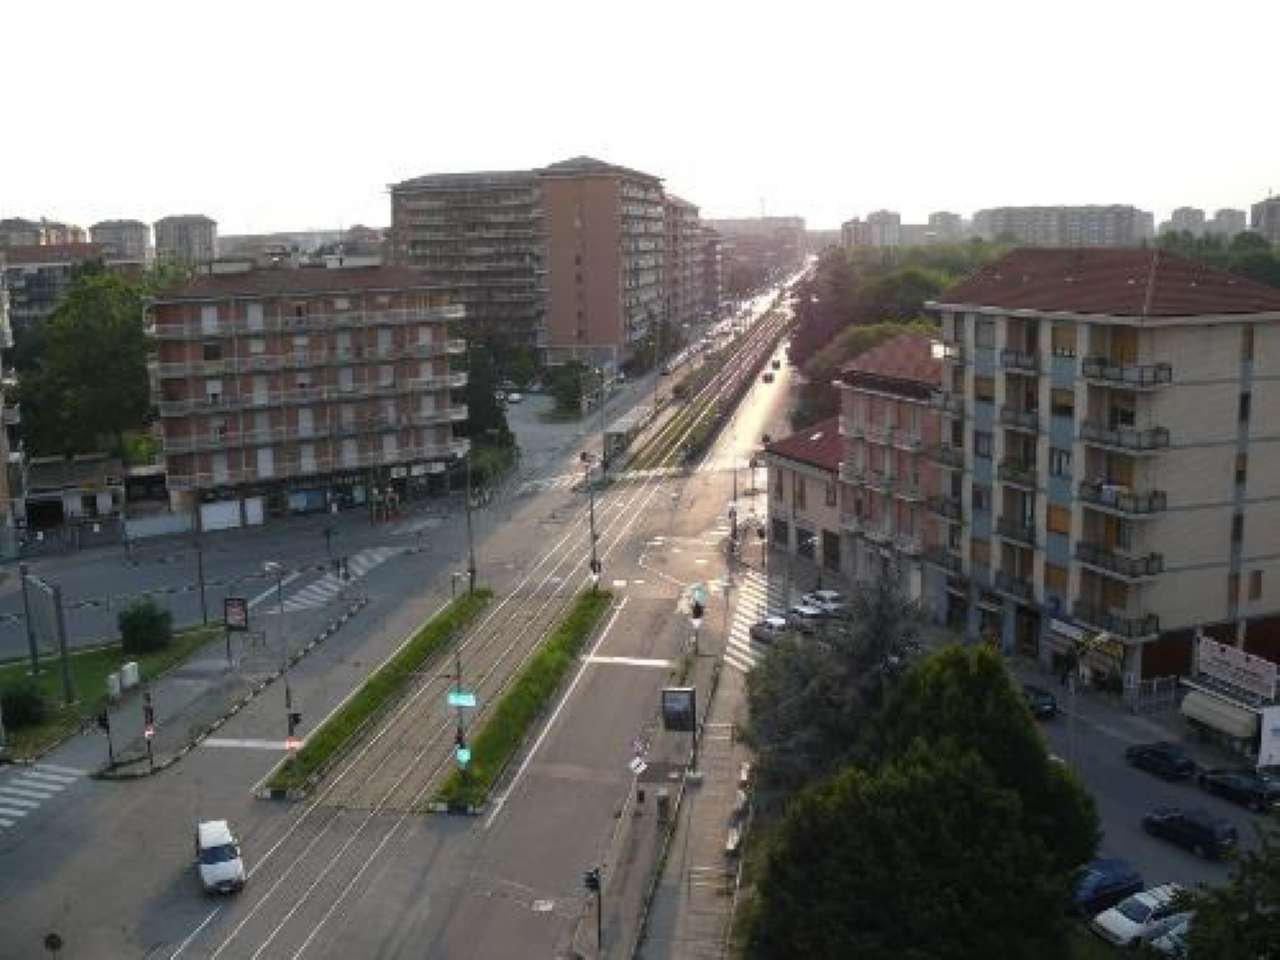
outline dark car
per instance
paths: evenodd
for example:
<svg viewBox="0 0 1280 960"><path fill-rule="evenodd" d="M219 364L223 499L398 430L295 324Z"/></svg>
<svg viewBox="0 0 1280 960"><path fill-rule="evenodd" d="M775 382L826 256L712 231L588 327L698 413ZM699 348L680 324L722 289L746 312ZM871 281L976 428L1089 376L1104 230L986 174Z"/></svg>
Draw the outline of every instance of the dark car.
<svg viewBox="0 0 1280 960"><path fill-rule="evenodd" d="M1077 873L1070 901L1070 909L1073 914L1091 917L1115 905L1127 897L1144 889L1144 882L1140 873L1127 861L1120 859L1094 859Z"/></svg>
<svg viewBox="0 0 1280 960"><path fill-rule="evenodd" d="M1056 699L1053 694L1042 688L1032 685L1023 685L1023 694L1034 717L1041 719L1049 719L1056 716L1058 708Z"/></svg>
<svg viewBox="0 0 1280 960"><path fill-rule="evenodd" d="M1126 749L1125 758L1132 765L1169 780L1185 779L1195 775L1197 765L1184 748L1177 744L1168 742L1155 742L1155 743L1135 745Z"/></svg>
<svg viewBox="0 0 1280 960"><path fill-rule="evenodd" d="M1280 783L1252 769L1243 768L1239 769L1215 769L1202 772L1198 779L1199 784L1205 791L1225 798L1259 812L1264 812L1280 805Z"/></svg>
<svg viewBox="0 0 1280 960"><path fill-rule="evenodd" d="M1142 823L1146 832L1182 847L1203 858L1221 858L1237 846L1238 838L1236 828L1227 820L1213 816L1206 811L1199 809L1187 811L1174 807L1161 807L1144 816Z"/></svg>

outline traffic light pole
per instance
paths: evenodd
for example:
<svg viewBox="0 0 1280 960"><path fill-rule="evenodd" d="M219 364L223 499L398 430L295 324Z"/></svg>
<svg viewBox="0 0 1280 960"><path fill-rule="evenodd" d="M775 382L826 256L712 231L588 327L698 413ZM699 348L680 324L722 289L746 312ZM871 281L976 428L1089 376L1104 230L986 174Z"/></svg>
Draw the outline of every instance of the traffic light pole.
<svg viewBox="0 0 1280 960"><path fill-rule="evenodd" d="M600 572L600 565L597 553L597 538L595 516L595 508L594 485L591 478L591 465L589 459L585 461L585 480L589 495L589 519L590 555L590 570L592 586L592 594L596 593Z"/></svg>
<svg viewBox="0 0 1280 960"><path fill-rule="evenodd" d="M22 593L24 620L27 635L32 668L32 677L39 676L39 656L30 611L27 578L28 568L25 563L19 563L19 570Z"/></svg>
<svg viewBox="0 0 1280 960"><path fill-rule="evenodd" d="M474 548L471 499L472 495L472 467L471 462L472 452L469 448L466 459L465 484L465 512L468 549L468 593L474 593L476 576L476 565Z"/></svg>

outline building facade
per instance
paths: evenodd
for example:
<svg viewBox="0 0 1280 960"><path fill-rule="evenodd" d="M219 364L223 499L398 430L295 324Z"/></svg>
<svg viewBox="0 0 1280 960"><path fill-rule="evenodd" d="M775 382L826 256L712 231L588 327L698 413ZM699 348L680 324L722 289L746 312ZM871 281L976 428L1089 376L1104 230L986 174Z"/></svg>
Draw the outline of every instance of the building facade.
<svg viewBox="0 0 1280 960"><path fill-rule="evenodd" d="M1050 662L1082 637L1104 636L1086 666L1120 684L1188 672L1192 637L1198 628L1245 647L1280 646L1275 629L1280 568L1280 450L1270 439L1268 412L1280 404L1280 382L1269 375L1280 361L1280 292L1167 253L1153 250L1018 250L948 290L927 306L941 316L945 353L937 406L943 418L942 443L930 452L941 471L951 533L929 562L946 578L950 618L973 635L995 636L1004 648Z"/></svg>
<svg viewBox="0 0 1280 960"><path fill-rule="evenodd" d="M871 235L869 225L858 217L854 217L841 224L841 246L845 249L850 249L869 246L871 245L870 239Z"/></svg>
<svg viewBox="0 0 1280 960"><path fill-rule="evenodd" d="M763 457L767 473L768 497L768 540L770 549L785 555L787 578L799 577L801 571L792 569L791 559L795 558L831 575L849 579L850 573L841 523L841 505L838 478L842 444L837 419L833 417L766 445Z"/></svg>
<svg viewBox="0 0 1280 960"><path fill-rule="evenodd" d="M902 245L902 227L900 215L896 212L885 210L879 210L867 215L867 221L870 245L876 247L896 247Z"/></svg>
<svg viewBox="0 0 1280 960"><path fill-rule="evenodd" d="M18 218L0 219L0 247L21 246L36 246L44 243L44 236L39 222Z"/></svg>
<svg viewBox="0 0 1280 960"><path fill-rule="evenodd" d="M20 340L46 320L63 300L73 281L76 270L86 264L104 261L104 251L99 245L83 243L8 247L0 250L0 268L4 276L3 284L8 291L11 328Z"/></svg>
<svg viewBox="0 0 1280 960"><path fill-rule="evenodd" d="M453 438L453 424L466 420L466 407L452 402L451 391L466 386L466 373L450 371L450 356L465 353L465 341L448 338L447 324L462 320L462 311L415 271L387 266L223 271L216 268L150 302L145 319L156 344L153 381L172 505L177 510L198 510L203 528L258 522L264 513L321 509L379 500L389 489L405 496L468 451L467 441Z"/></svg>
<svg viewBox="0 0 1280 960"><path fill-rule="evenodd" d="M163 218L154 224L156 257L197 265L211 262L217 255L217 222L204 215L179 215Z"/></svg>
<svg viewBox="0 0 1280 960"><path fill-rule="evenodd" d="M1270 243L1275 244L1280 243L1280 197L1270 197L1265 200L1253 204L1251 208L1250 229L1264 237Z"/></svg>
<svg viewBox="0 0 1280 960"><path fill-rule="evenodd" d="M92 242L101 247L105 257L115 260L126 260L140 262L148 262L151 258L151 228L145 223L135 220L111 220L94 223L90 229Z"/></svg>
<svg viewBox="0 0 1280 960"><path fill-rule="evenodd" d="M1207 231L1211 234L1230 238L1247 230L1247 215L1244 210L1224 208L1215 211L1213 218L1207 225Z"/></svg>
<svg viewBox="0 0 1280 960"><path fill-rule="evenodd" d="M671 194L665 196L664 218L665 222L664 279L666 290L666 316L669 322L677 326L696 323L701 313L704 293L703 236L696 206Z"/></svg>
<svg viewBox="0 0 1280 960"><path fill-rule="evenodd" d="M1174 210L1170 216L1169 227L1172 231L1185 232L1198 236L1206 232L1206 216L1203 209L1191 207L1181 207Z"/></svg>
<svg viewBox="0 0 1280 960"><path fill-rule="evenodd" d="M1148 218L1145 212L1131 206L1111 205L1107 206L1061 206L1003 207L980 210L974 216L974 232L986 240L993 241L1011 238L1016 243L1043 247L1066 246L1137 246L1148 234Z"/></svg>
<svg viewBox="0 0 1280 960"><path fill-rule="evenodd" d="M721 240L716 231L703 224L701 228L701 236L702 256L701 260L702 278L702 292L701 309L708 318L713 320L718 316L723 295L723 270Z"/></svg>
<svg viewBox="0 0 1280 960"><path fill-rule="evenodd" d="M929 214L928 226L937 243L952 243L959 242L964 237L964 223L961 215L950 212L942 211Z"/></svg>

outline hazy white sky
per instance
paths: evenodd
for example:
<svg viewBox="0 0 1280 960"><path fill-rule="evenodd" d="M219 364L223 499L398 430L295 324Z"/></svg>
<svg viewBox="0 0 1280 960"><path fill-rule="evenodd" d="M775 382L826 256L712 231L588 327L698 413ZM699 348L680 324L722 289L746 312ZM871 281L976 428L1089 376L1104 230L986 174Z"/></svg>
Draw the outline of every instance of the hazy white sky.
<svg viewBox="0 0 1280 960"><path fill-rule="evenodd" d="M322 2L171 0L162 3L6 0L0 20L0 53L6 84L0 152L0 216L42 216L88 224L98 219L203 212L216 218L223 233L389 223L388 183L427 172L529 167L584 153L654 173L711 216L795 213L819 228L886 206L914 223L933 210L1036 203L1132 203L1164 217L1177 205L1245 207L1280 186L1280 125L1276 118L1280 2L1170 0L913 2L909 0L608 2Z"/></svg>

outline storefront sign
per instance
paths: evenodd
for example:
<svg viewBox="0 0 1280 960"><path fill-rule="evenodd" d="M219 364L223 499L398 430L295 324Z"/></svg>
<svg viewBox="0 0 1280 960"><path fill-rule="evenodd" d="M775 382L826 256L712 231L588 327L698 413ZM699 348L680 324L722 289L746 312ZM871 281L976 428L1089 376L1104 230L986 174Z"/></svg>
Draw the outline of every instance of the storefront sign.
<svg viewBox="0 0 1280 960"><path fill-rule="evenodd" d="M1261 724L1258 763L1259 767L1280 765L1280 706L1272 706L1261 709Z"/></svg>
<svg viewBox="0 0 1280 960"><path fill-rule="evenodd" d="M1200 637L1197 660L1198 673L1205 675L1269 701L1275 699L1277 680L1277 664L1206 637Z"/></svg>

